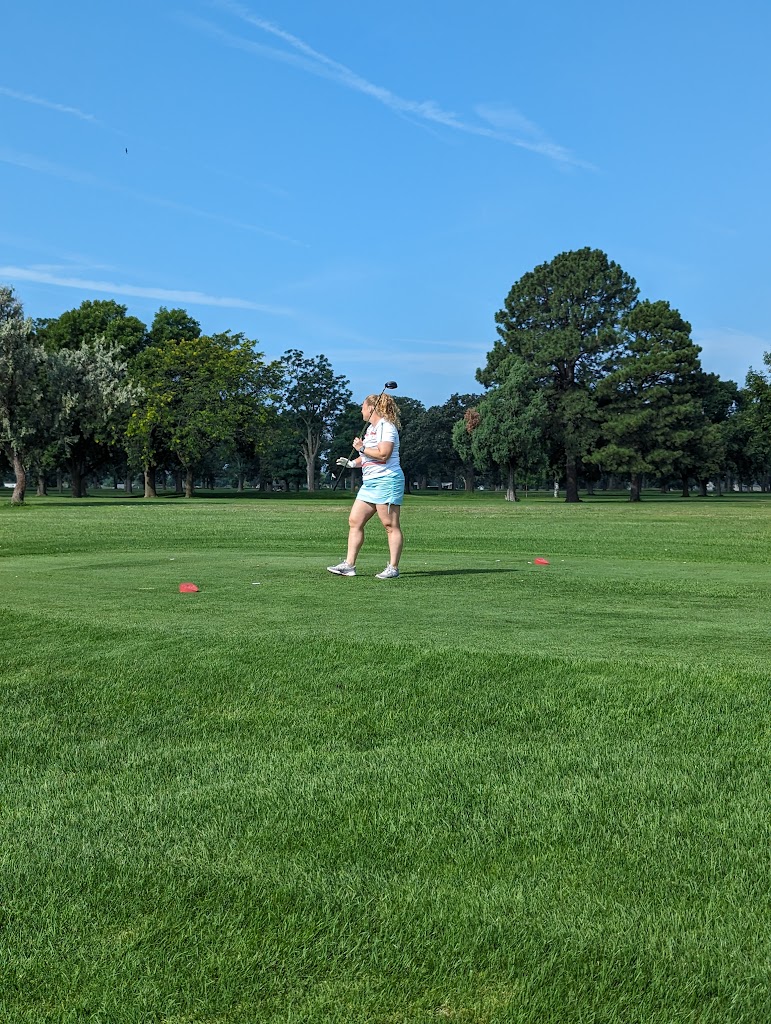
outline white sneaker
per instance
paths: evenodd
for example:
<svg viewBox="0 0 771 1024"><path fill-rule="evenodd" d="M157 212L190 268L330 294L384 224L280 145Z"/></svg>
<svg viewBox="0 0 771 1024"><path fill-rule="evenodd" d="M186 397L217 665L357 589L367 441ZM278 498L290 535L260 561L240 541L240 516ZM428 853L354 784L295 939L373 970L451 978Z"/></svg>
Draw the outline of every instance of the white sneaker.
<svg viewBox="0 0 771 1024"><path fill-rule="evenodd" d="M356 574L355 566L351 565L344 560L336 565L327 567L327 570L331 573L343 576L355 576Z"/></svg>
<svg viewBox="0 0 771 1024"><path fill-rule="evenodd" d="M389 563L381 573L375 575L377 579L388 579L397 578L399 575L399 570Z"/></svg>

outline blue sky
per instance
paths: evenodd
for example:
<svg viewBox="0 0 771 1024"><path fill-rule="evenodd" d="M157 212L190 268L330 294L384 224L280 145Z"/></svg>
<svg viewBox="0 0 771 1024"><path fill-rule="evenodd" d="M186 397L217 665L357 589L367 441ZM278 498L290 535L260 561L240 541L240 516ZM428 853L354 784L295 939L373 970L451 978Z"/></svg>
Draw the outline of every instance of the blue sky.
<svg viewBox="0 0 771 1024"><path fill-rule="evenodd" d="M336 372L348 376L357 398L396 378L401 393L435 405L454 392L479 391L474 375L495 340L494 318L514 280L561 252L586 246L601 248L637 280L642 298L667 299L692 324L705 369L742 383L749 366L760 369L771 342L768 260L771 85L767 53L771 12L767 2L622 4L601 0L588 5L558 0L546 6L490 0L373 4L350 0L188 0L134 0L130 2L27 0L4 11L0 82L1 282L14 286L30 317L56 316L86 299L115 298L148 325L159 305L185 307L207 331L243 331L271 359L291 347L328 355Z"/></svg>

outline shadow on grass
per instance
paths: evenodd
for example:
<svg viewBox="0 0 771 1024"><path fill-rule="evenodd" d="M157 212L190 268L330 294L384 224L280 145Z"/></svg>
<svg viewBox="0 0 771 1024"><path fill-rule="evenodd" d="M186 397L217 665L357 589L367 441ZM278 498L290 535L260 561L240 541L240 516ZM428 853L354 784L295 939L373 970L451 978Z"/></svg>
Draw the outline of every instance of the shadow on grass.
<svg viewBox="0 0 771 1024"><path fill-rule="evenodd" d="M519 568L472 568L468 569L430 570L403 571L399 574L406 577L427 576L473 575L488 574L505 574L522 572L523 570Z"/></svg>
<svg viewBox="0 0 771 1024"><path fill-rule="evenodd" d="M301 491L215 490L197 489L189 500L183 493L169 490L158 490L156 498L146 499L141 491L129 494L111 491L93 491L81 498L74 498L71 494L54 492L44 496L28 494L23 507L42 506L99 507L145 504L149 506L182 503L193 503L197 500L240 501L274 501L346 504L356 497L349 491L335 491L325 488L314 492ZM771 503L771 492L744 492L706 496L693 494L688 497L673 493L645 492L641 502L629 502L628 492L597 492L592 495L582 495L579 503L631 507L662 504L683 506L703 504L731 505L764 504ZM419 503L423 499L437 499L451 507L456 503L460 505L481 504L489 506L505 505L503 494L498 492L471 493L460 491L411 492L407 497ZM533 494L520 500L523 505L555 506L568 504L561 498L556 500L548 493ZM10 493L8 502L0 504L11 506Z"/></svg>
<svg viewBox="0 0 771 1024"><path fill-rule="evenodd" d="M79 498L68 494L51 493L43 496L28 494L25 506L75 506L80 508L94 506L100 507L145 504L149 507L156 505L161 506L169 502L193 503L198 500L220 500L225 502L233 500L263 501L268 500L315 502L323 501L350 502L353 496L348 492L340 492L334 493L330 490L311 492L262 492L212 491L196 490L189 499L183 493L172 491L158 491L155 498L145 498L143 493L126 494L121 492L91 492Z"/></svg>

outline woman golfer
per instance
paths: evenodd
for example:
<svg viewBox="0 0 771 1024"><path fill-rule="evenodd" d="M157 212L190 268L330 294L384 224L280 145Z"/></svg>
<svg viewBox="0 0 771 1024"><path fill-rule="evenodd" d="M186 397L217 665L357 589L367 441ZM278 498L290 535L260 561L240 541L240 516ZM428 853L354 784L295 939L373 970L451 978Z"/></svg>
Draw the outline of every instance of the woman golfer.
<svg viewBox="0 0 771 1024"><path fill-rule="evenodd" d="M329 572L343 576L356 576L356 559L364 541L364 526L376 512L386 531L389 550L389 562L377 578L392 579L399 576L398 566L403 545L403 537L400 526L400 509L404 494L404 475L399 462L399 432L400 420L398 408L393 398L384 394L367 396L362 405L361 413L368 426L363 438L355 437L353 447L360 455L355 460L337 459L337 466L362 468L363 484L358 492L349 516L348 548L345 560L336 565L327 567Z"/></svg>

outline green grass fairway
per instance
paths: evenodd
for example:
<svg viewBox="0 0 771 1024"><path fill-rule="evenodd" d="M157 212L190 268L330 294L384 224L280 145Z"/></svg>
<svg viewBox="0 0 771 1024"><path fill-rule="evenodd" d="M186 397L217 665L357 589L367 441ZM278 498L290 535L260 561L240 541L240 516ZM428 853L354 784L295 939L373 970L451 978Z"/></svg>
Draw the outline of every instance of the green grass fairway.
<svg viewBox="0 0 771 1024"><path fill-rule="evenodd" d="M408 497L402 517L407 541L400 580L374 580L386 561L384 533L371 522L356 579L331 577L324 569L344 555L349 498L328 495L315 498L30 500L24 508L0 507L0 1022L12 1024L723 1024L766 1024L771 1018L771 500L766 496L679 500L589 499L576 506L544 498L510 506L498 495ZM178 594L182 581L198 583L200 594Z"/></svg>

